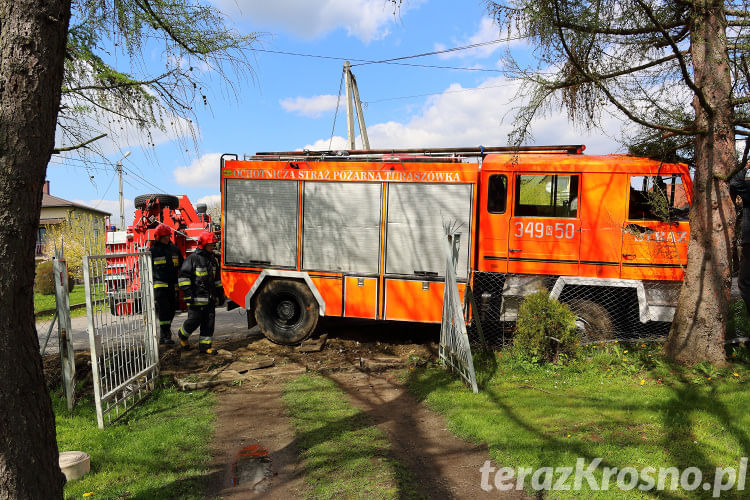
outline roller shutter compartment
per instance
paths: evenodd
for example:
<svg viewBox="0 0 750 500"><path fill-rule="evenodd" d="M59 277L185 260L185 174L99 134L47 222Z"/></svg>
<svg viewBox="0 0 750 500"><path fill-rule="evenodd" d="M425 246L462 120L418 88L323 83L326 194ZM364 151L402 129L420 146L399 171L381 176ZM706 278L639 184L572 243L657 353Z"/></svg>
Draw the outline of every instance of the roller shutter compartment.
<svg viewBox="0 0 750 500"><path fill-rule="evenodd" d="M459 257L457 267L457 277L464 280L468 277L472 216L472 184L396 184L389 184L386 247L386 273L400 275L429 275L444 276L446 257L446 238L444 224L460 227L461 236Z"/></svg>
<svg viewBox="0 0 750 500"><path fill-rule="evenodd" d="M374 274L379 272L381 210L381 196L382 184L375 183L305 182L303 190L303 246L302 263L303 269L312 270L364 274Z"/></svg>
<svg viewBox="0 0 750 500"><path fill-rule="evenodd" d="M296 267L297 251L298 182L294 181L263 180L225 179L225 239L222 243L226 263L264 267Z"/></svg>

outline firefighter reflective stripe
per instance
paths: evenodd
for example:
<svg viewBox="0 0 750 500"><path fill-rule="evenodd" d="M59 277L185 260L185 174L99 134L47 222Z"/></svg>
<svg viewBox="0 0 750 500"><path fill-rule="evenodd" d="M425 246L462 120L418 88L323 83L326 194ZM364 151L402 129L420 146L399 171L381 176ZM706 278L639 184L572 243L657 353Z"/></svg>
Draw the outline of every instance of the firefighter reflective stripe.
<svg viewBox="0 0 750 500"><path fill-rule="evenodd" d="M201 336L199 340L199 343L203 345L211 345L212 341L212 337L207 337Z"/></svg>
<svg viewBox="0 0 750 500"><path fill-rule="evenodd" d="M220 282L222 281L215 281L214 283L215 287L223 287L222 283Z"/></svg>
<svg viewBox="0 0 750 500"><path fill-rule="evenodd" d="M159 282L155 282L154 284L154 288L167 288L169 285L167 283Z"/></svg>
<svg viewBox="0 0 750 500"><path fill-rule="evenodd" d="M192 301L192 297L188 296L183 296L183 300L187 303L190 303Z"/></svg>
<svg viewBox="0 0 750 500"><path fill-rule="evenodd" d="M209 303L209 299L206 297L197 297L194 299L194 303L197 304L207 304Z"/></svg>
<svg viewBox="0 0 750 500"><path fill-rule="evenodd" d="M172 261L174 266L178 266L179 264L179 257L177 256L172 256Z"/></svg>
<svg viewBox="0 0 750 500"><path fill-rule="evenodd" d="M157 257L153 259L153 264L156 265L166 264L166 257Z"/></svg>
<svg viewBox="0 0 750 500"><path fill-rule="evenodd" d="M190 279L184 278L180 278L178 282L178 285L181 287L185 286L189 286L191 282Z"/></svg>
<svg viewBox="0 0 750 500"><path fill-rule="evenodd" d="M189 339L189 335L185 333L182 327L178 330L178 335L180 339L185 340Z"/></svg>
<svg viewBox="0 0 750 500"><path fill-rule="evenodd" d="M164 320L159 322L159 324L163 326L166 325L171 325L171 320Z"/></svg>
<svg viewBox="0 0 750 500"><path fill-rule="evenodd" d="M195 270L195 275L198 276L206 276L208 275L207 268L203 267L196 267Z"/></svg>

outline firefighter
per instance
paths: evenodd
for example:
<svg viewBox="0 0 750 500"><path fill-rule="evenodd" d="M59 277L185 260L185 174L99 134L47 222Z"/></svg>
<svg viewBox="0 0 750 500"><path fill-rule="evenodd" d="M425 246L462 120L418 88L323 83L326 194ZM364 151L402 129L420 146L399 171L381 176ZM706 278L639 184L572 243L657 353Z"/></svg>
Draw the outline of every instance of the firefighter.
<svg viewBox="0 0 750 500"><path fill-rule="evenodd" d="M730 196L734 202L739 195L742 202L743 213L741 227L741 253L739 266L738 285L749 316L750 314L750 172L747 168L743 168L730 180Z"/></svg>
<svg viewBox="0 0 750 500"><path fill-rule="evenodd" d="M172 231L166 224L159 224L154 231L154 240L151 245L154 287L154 299L160 327L160 344L172 345L176 342L172 341L171 324L175 314L177 302L177 288L178 274L183 262L182 254L176 245L171 242L171 235Z"/></svg>
<svg viewBox="0 0 750 500"><path fill-rule="evenodd" d="M191 333L200 327L199 350L202 354L216 355L217 351L212 346L215 317L215 306L225 304L225 296L221 281L219 264L214 252L218 239L213 232L204 231L198 238L198 249L186 259L180 270L179 279L179 285L188 306L188 317L178 332L179 341L183 350L190 350L188 339Z"/></svg>

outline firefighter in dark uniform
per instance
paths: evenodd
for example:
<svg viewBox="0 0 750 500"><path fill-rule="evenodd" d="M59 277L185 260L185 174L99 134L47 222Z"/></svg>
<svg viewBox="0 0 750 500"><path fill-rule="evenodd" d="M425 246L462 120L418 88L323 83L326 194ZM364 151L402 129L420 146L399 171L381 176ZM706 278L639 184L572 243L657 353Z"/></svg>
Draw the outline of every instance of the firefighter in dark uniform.
<svg viewBox="0 0 750 500"><path fill-rule="evenodd" d="M154 291L154 299L160 327L160 344L173 345L171 329L171 324L175 314L177 302L177 288L178 274L183 262L182 254L178 248L170 241L172 231L166 224L159 224L154 232L154 240L151 245L151 250L153 269Z"/></svg>
<svg viewBox="0 0 750 500"><path fill-rule="evenodd" d="M738 285L748 313L750 316L750 173L747 168L743 168L730 180L730 196L734 202L738 196L742 199L743 214L741 226L741 254L739 266Z"/></svg>
<svg viewBox="0 0 750 500"><path fill-rule="evenodd" d="M200 327L199 350L202 354L216 355L217 351L212 346L215 318L215 307L225 304L225 296L221 280L219 264L214 252L218 239L214 233L205 231L199 237L197 250L185 260L180 270L179 277L179 286L183 293L184 299L188 305L188 316L178 333L179 340L183 350L190 350L188 339L193 332Z"/></svg>

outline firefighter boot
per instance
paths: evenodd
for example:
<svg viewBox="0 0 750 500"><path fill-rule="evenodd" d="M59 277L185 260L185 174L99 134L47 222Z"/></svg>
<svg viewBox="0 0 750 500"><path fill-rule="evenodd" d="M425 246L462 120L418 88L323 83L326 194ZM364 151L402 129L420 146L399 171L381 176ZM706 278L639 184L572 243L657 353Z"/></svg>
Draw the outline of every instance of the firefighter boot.
<svg viewBox="0 0 750 500"><path fill-rule="evenodd" d="M170 346L175 344L171 337L172 337L171 329L169 323L160 325L160 336L159 345L168 345Z"/></svg>
<svg viewBox="0 0 750 500"><path fill-rule="evenodd" d="M190 345L188 341L189 336L185 333L182 327L178 330L178 337L181 348L184 351L188 351L191 349Z"/></svg>
<svg viewBox="0 0 750 500"><path fill-rule="evenodd" d="M218 354L217 350L212 347L212 338L210 337L200 338L200 343L199 352L202 354L214 356Z"/></svg>

